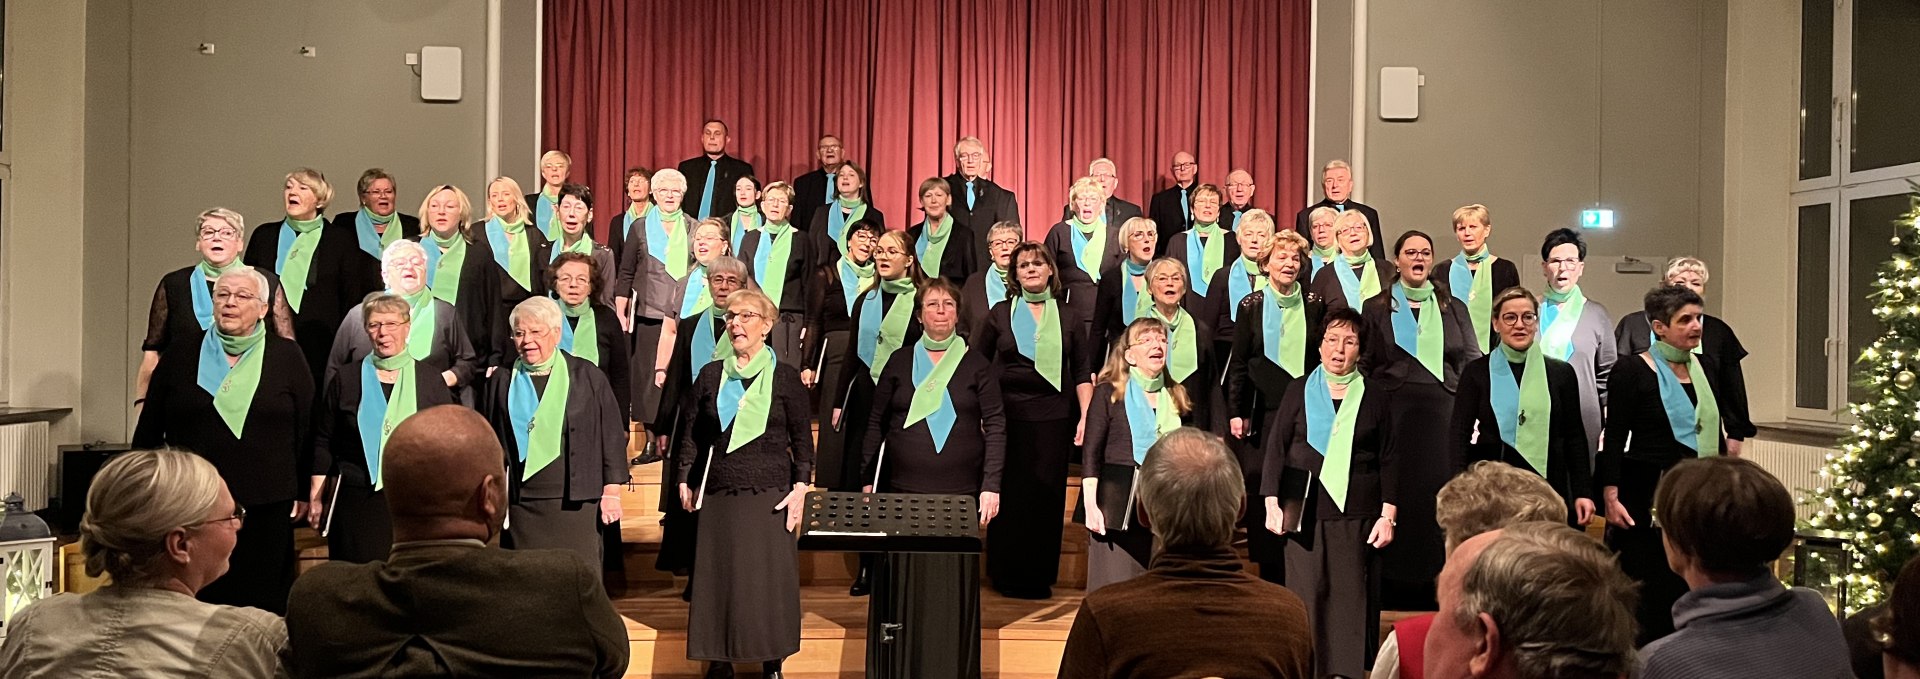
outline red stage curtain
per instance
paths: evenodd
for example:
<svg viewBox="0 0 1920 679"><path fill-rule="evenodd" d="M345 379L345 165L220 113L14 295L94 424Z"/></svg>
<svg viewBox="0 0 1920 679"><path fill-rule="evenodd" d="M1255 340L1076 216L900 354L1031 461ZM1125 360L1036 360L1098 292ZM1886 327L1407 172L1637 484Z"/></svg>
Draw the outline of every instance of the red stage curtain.
<svg viewBox="0 0 1920 679"><path fill-rule="evenodd" d="M980 136L994 161L988 177L1018 194L1029 233L1038 236L1057 221L1069 187L1095 157L1111 157L1120 169L1119 196L1145 206L1151 194L1169 184L1169 157L1179 149L1198 156L1202 181L1223 185L1229 168L1246 168L1256 177L1255 205L1276 210L1283 226L1304 203L1310 16L1309 0L779 0L544 0L542 134L544 147L562 149L575 159L574 179L594 186L608 210L621 203L623 170L638 163L657 170L699 154L698 132L703 120L717 116L731 126L731 153L752 163L762 181L789 180L816 167L815 142L823 132L841 136L850 158L868 167L875 201L894 229L920 217L913 194L920 180L953 172L952 145L961 136Z"/></svg>

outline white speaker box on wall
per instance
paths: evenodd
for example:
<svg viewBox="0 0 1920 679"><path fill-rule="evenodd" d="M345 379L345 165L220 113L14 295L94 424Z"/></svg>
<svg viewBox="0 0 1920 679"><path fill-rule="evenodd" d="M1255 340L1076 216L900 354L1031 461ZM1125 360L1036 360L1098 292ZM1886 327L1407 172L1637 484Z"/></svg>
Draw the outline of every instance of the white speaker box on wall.
<svg viewBox="0 0 1920 679"><path fill-rule="evenodd" d="M1423 79L1417 67L1384 67L1380 69L1379 86L1379 115L1384 120L1416 120L1419 116L1419 89Z"/></svg>
<svg viewBox="0 0 1920 679"><path fill-rule="evenodd" d="M462 51L460 47L440 46L423 46L420 53L420 97L426 101L459 101L462 96Z"/></svg>

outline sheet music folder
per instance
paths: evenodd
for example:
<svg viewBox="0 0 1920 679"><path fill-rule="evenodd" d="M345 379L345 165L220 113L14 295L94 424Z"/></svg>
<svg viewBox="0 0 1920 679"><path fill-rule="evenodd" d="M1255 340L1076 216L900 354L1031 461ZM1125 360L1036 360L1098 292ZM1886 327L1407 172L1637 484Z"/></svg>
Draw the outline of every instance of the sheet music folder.
<svg viewBox="0 0 1920 679"><path fill-rule="evenodd" d="M977 501L973 496L813 491L806 495L805 513L801 523L798 548L811 551L964 553L982 552Z"/></svg>

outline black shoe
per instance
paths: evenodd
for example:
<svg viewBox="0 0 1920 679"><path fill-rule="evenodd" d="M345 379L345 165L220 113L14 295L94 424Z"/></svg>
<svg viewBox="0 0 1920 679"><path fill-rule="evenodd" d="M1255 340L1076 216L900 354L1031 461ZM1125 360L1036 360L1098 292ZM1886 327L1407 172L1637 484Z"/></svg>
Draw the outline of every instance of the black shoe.
<svg viewBox="0 0 1920 679"><path fill-rule="evenodd" d="M849 596L857 597L870 595L871 590L871 574L870 570L866 568L861 568L857 575L849 590Z"/></svg>
<svg viewBox="0 0 1920 679"><path fill-rule="evenodd" d="M690 578L688 583L679 595L683 602L691 603L691 582Z"/></svg>
<svg viewBox="0 0 1920 679"><path fill-rule="evenodd" d="M710 662L708 669L705 675L706 679L732 679L735 675L734 669L730 663L720 662Z"/></svg>
<svg viewBox="0 0 1920 679"><path fill-rule="evenodd" d="M659 453L649 449L631 460L630 466L641 466L662 461L663 457Z"/></svg>
<svg viewBox="0 0 1920 679"><path fill-rule="evenodd" d="M783 661L779 660L763 662L763 679L783 679L782 667Z"/></svg>

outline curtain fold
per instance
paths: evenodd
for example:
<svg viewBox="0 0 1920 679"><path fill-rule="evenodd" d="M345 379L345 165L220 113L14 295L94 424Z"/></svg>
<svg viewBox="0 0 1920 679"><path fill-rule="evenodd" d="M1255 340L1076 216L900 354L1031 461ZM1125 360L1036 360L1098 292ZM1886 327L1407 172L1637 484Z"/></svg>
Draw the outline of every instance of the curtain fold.
<svg viewBox="0 0 1920 679"><path fill-rule="evenodd" d="M1028 233L1037 237L1057 221L1069 187L1095 157L1112 157L1121 174L1118 196L1145 206L1151 194L1170 184L1168 160L1178 150L1195 152L1203 181L1223 185L1230 169L1245 168L1256 178L1255 205L1276 212L1282 225L1304 204L1311 11L1310 0L780 0L543 0L542 148L564 150L575 159L574 180L592 185L603 199L601 215L621 203L624 169L640 164L657 171L699 154L698 133L705 118L720 118L731 126L731 153L753 164L761 181L790 180L817 167L814 142L824 133L842 137L849 157L868 168L875 202L895 229L920 219L914 192L922 178L953 173L952 144L963 135L982 138L993 160L990 179L1018 194Z"/></svg>

